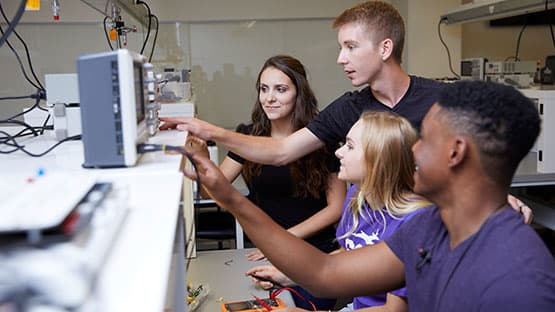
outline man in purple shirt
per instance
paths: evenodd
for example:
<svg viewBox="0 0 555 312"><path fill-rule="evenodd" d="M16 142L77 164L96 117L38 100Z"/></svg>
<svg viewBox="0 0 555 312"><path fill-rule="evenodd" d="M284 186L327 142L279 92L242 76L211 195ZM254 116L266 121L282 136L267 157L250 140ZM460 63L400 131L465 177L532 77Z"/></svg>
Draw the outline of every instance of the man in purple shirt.
<svg viewBox="0 0 555 312"><path fill-rule="evenodd" d="M232 187L218 169L207 159L194 153L193 158L198 167L201 180L216 201L235 216L254 243L278 269L315 295L330 297L358 296L385 292L406 286L409 309L413 311L553 311L555 304L555 260L533 229L523 223L517 212L509 208L507 196L512 177L519 163L528 152L539 134L540 120L537 110L529 100L512 87L480 81L463 81L443 86L437 101L423 119L420 140L412 147L416 166L414 191L430 199L437 206L425 209L402 225L393 235L382 242L343 253L328 255L286 232ZM184 173L191 178L197 177L192 170Z"/></svg>

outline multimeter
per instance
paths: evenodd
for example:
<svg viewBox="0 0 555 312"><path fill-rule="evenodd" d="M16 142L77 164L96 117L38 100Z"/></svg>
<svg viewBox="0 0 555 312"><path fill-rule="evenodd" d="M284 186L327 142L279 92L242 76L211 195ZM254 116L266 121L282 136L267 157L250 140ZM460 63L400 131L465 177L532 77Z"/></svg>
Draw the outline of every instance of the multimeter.
<svg viewBox="0 0 555 312"><path fill-rule="evenodd" d="M267 312L268 310L256 300L248 300L244 301L231 302L223 303L221 307L221 312ZM273 309L278 309L286 307L286 306L282 300L278 298L272 299L266 298L268 299L259 299L262 301Z"/></svg>

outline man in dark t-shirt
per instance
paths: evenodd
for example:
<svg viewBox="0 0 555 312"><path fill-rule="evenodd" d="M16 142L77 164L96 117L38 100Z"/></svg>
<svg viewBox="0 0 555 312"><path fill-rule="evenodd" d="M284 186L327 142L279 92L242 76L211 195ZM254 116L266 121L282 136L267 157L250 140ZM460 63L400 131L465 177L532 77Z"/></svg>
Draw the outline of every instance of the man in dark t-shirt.
<svg viewBox="0 0 555 312"><path fill-rule="evenodd" d="M337 17L333 25L338 31L338 39L340 50L337 63L342 66L346 75L354 87L366 87L361 90L348 92L337 99L322 111L318 117L307 126L284 138L255 137L236 133L194 118L163 118L162 129L175 128L188 131L192 134L205 140L212 140L244 158L253 162L278 166L287 164L326 145L332 150L336 149L351 127L358 119L363 111L373 110L378 111L389 111L407 118L417 129L425 114L434 102L437 90L441 83L428 79L408 75L400 66L404 40L404 22L398 11L390 4L379 1L370 1L347 10Z"/></svg>
<svg viewBox="0 0 555 312"><path fill-rule="evenodd" d="M338 143L343 141L352 125L358 120L362 112L367 111L382 111L394 113L402 116L411 122L416 129L420 129L421 122L424 116L434 102L438 89L441 85L439 82L415 76L409 76L410 82L407 90L400 100L394 105L390 107L377 99L373 94L369 86L359 91L348 92L333 102L320 113L317 118L307 125L307 129L321 141L327 145L329 149L336 150Z"/></svg>

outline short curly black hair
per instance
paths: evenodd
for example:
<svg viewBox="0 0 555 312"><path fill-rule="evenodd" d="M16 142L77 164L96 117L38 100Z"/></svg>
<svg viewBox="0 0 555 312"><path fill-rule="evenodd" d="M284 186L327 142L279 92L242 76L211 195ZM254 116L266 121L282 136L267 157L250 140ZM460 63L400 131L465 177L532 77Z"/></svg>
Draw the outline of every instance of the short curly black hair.
<svg viewBox="0 0 555 312"><path fill-rule="evenodd" d="M541 121L537 108L530 100L513 87L491 82L475 81L462 81L451 84L447 84L441 88L438 98L438 103L447 118L451 128L460 133L471 137L478 147L482 164L486 174L496 181L510 184L513 175L519 163L530 150L539 134Z"/></svg>

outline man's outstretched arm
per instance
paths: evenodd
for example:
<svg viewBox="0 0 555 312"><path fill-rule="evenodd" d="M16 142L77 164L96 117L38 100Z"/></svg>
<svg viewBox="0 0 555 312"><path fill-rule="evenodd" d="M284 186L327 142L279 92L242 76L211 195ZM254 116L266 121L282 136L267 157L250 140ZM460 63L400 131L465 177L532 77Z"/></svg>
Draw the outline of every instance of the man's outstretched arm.
<svg viewBox="0 0 555 312"><path fill-rule="evenodd" d="M276 166L285 165L300 158L305 155L318 149L325 145L317 137L305 127L286 137L280 138L265 137L245 135L219 127L193 117L179 117L177 118L160 118L164 123L160 128L161 130L170 129L176 129L186 131L202 139L215 141L219 144L248 160L258 163L272 165Z"/></svg>

